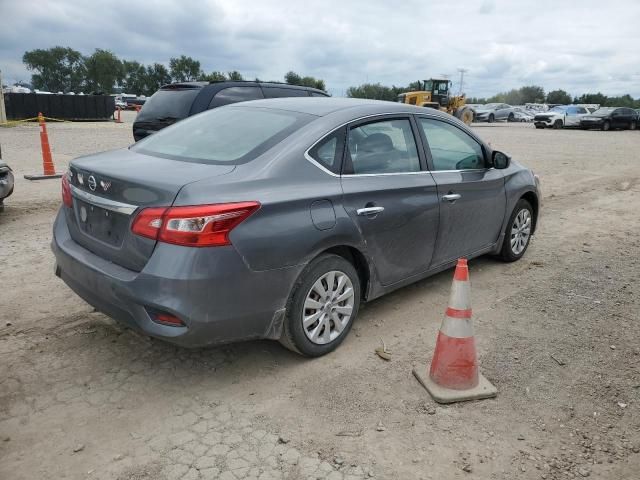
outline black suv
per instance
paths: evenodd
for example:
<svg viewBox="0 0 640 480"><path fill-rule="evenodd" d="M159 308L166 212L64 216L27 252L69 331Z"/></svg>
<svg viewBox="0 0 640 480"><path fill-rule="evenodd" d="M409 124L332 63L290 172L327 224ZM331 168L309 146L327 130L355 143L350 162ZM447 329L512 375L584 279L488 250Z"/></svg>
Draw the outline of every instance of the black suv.
<svg viewBox="0 0 640 480"><path fill-rule="evenodd" d="M321 90L313 88L280 83L247 81L222 81L218 82L191 82L175 83L163 86L152 96L148 98L138 115L133 125L133 134L135 142L153 133L182 119L213 108L233 103L257 99L285 97L329 97L327 93Z"/></svg>

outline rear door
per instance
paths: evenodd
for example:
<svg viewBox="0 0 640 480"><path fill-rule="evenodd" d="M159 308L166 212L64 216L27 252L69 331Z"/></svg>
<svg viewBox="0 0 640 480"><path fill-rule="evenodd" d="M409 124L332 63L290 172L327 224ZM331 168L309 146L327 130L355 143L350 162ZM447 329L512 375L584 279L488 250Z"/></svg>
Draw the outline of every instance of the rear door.
<svg viewBox="0 0 640 480"><path fill-rule="evenodd" d="M437 118L418 116L417 121L428 154L427 158L435 180L440 203L438 235L432 265L436 266L479 251L495 243L499 236L506 209L506 196L503 176L500 170L488 168L484 148L480 142L457 126Z"/></svg>
<svg viewBox="0 0 640 480"><path fill-rule="evenodd" d="M438 231L439 207L436 185L430 172L426 170L425 158L416 141L417 132L414 120L409 116L383 116L350 125L342 177L343 198L346 211L359 228L365 241L368 255L373 259L378 278L383 285L389 285L427 270L430 264Z"/></svg>

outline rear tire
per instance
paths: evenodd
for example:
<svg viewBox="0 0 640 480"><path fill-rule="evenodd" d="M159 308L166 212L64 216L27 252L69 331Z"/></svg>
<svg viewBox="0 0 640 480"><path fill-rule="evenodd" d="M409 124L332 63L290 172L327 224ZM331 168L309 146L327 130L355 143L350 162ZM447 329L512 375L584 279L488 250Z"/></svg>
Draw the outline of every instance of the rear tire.
<svg viewBox="0 0 640 480"><path fill-rule="evenodd" d="M507 225L504 239L500 254L500 258L506 262L513 262L519 260L525 253L529 245L533 231L533 210L530 203L524 199L520 199L517 203L510 217Z"/></svg>
<svg viewBox="0 0 640 480"><path fill-rule="evenodd" d="M282 334L279 342L288 349L307 357L319 357L332 351L340 345L350 330L359 310L361 289L358 273L352 264L343 257L332 254L324 254L312 261L303 271L294 286L287 305Z"/></svg>

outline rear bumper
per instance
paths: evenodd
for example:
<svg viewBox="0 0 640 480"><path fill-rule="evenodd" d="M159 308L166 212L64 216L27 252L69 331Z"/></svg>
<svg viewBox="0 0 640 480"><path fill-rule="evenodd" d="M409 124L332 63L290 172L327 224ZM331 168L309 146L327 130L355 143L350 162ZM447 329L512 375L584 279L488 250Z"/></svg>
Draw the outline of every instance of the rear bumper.
<svg viewBox="0 0 640 480"><path fill-rule="evenodd" d="M191 248L159 243L145 268L140 272L131 271L103 259L76 243L70 236L64 215L59 213L54 224L52 247L56 260L56 274L78 295L101 312L138 331L186 347L197 347L260 338L279 338L284 310L289 293L302 267L296 267L258 272L249 269L233 247ZM150 309L169 313L180 318L186 326L177 327L160 324L151 319Z"/></svg>

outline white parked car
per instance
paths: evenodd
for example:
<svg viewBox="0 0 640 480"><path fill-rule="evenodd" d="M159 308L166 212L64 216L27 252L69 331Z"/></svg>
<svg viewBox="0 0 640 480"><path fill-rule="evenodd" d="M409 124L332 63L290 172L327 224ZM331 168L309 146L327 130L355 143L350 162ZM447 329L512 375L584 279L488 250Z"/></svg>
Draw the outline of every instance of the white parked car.
<svg viewBox="0 0 640 480"><path fill-rule="evenodd" d="M589 114L589 110L582 106L568 105L566 106L556 106L545 112L536 114L534 118L534 124L536 128L553 128L558 129L566 127L579 127L581 118Z"/></svg>

